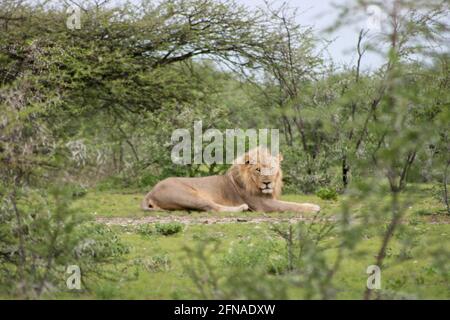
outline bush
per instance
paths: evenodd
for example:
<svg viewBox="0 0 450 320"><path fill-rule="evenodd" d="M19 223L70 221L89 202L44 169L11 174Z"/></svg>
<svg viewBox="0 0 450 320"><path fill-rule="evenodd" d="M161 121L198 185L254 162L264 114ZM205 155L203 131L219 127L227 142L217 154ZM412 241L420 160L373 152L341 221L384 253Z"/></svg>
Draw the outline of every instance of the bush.
<svg viewBox="0 0 450 320"><path fill-rule="evenodd" d="M329 188L321 188L315 193L317 194L315 195L324 200L337 200L338 196L337 192L333 189Z"/></svg>
<svg viewBox="0 0 450 320"><path fill-rule="evenodd" d="M77 186L72 187L72 198L75 199L80 198L86 195L88 191L86 187L82 186L79 185Z"/></svg>
<svg viewBox="0 0 450 320"><path fill-rule="evenodd" d="M160 177L150 173L144 173L141 177L139 183L139 187L149 187L154 186L157 182L161 180L161 178Z"/></svg>
<svg viewBox="0 0 450 320"><path fill-rule="evenodd" d="M296 193L300 191L304 193L311 193L321 187L329 186L332 180L332 177L329 171L331 166L329 162L332 157L331 153L322 153L315 159L313 159L298 148L292 147L286 147L282 150L284 157L282 165L284 175L283 176L283 180L285 183L285 192Z"/></svg>
<svg viewBox="0 0 450 320"><path fill-rule="evenodd" d="M166 271L170 270L170 267L171 263L168 255L166 254L158 254L151 257L151 258L144 261L143 262L144 265L146 269L150 272L155 272Z"/></svg>
<svg viewBox="0 0 450 320"><path fill-rule="evenodd" d="M67 266L75 264L83 271L83 275L88 278L93 274L98 279L107 273L110 277L111 271L101 268L101 264L117 262L122 255L128 252L128 247L123 244L117 234L111 229L105 225L86 221L88 217L81 214L72 208L73 193L70 187L58 186L49 190L17 189L17 193L8 197L0 195L0 250L2 258L0 260L0 296L6 296L31 299L39 298L52 291L66 289L65 282L61 280ZM16 227L20 222L21 228Z"/></svg>
<svg viewBox="0 0 450 320"><path fill-rule="evenodd" d="M106 225L97 223L84 223L74 228L79 239L73 251L75 258L91 257L97 260L107 259L109 258L118 257L129 252L129 248L121 242L117 234Z"/></svg>
<svg viewBox="0 0 450 320"><path fill-rule="evenodd" d="M287 268L287 262L286 257L283 253L283 247L279 242L270 240L271 241L264 241L252 243L242 242L232 247L228 253L222 260L223 264L228 267L233 267L242 269L255 268L259 268L271 274L281 274L285 272Z"/></svg>
<svg viewBox="0 0 450 320"><path fill-rule="evenodd" d="M140 224L142 225L138 225L137 229L136 227L136 232L141 235L146 236L150 236L154 234L155 232L155 231L154 227L150 224Z"/></svg>
<svg viewBox="0 0 450 320"><path fill-rule="evenodd" d="M183 226L182 224L177 222L172 222L174 223L163 223L165 224L157 223L155 226L156 232L163 235L170 235L175 234L182 231L183 230Z"/></svg>
<svg viewBox="0 0 450 320"><path fill-rule="evenodd" d="M129 188L136 187L136 185L135 181L128 177L123 177L120 175L116 176L112 176L108 177L101 181L97 184L97 189L100 191L104 191L121 189L125 189Z"/></svg>

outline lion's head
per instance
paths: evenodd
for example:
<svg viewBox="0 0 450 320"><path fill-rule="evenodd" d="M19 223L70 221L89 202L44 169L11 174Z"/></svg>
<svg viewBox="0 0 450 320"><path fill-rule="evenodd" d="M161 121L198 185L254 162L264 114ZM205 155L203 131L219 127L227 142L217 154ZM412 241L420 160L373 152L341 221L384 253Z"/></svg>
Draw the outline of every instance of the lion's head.
<svg viewBox="0 0 450 320"><path fill-rule="evenodd" d="M265 196L273 198L278 198L281 193L282 183L282 172L280 166L282 159L281 153L274 157L266 148L258 147L239 157L235 160L233 166L229 169L229 173L238 186L244 189L251 194Z"/></svg>

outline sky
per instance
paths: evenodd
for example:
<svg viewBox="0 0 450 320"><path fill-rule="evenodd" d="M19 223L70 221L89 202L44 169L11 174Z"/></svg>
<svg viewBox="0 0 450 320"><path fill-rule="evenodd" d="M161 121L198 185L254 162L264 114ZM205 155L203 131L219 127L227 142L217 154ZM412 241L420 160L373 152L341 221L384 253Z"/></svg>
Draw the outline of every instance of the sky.
<svg viewBox="0 0 450 320"><path fill-rule="evenodd" d="M297 22L304 26L312 26L317 36L322 39L333 40L328 48L328 52L333 61L339 64L354 65L356 61L356 52L355 50L357 42L359 30L366 27L367 21L362 21L351 26L343 27L332 33L325 32L324 30L335 22L337 14L333 8L332 4L343 4L349 2L345 0L283 0L291 7L298 8ZM368 70L374 70L382 64L382 60L380 56L375 53L367 52L362 61L362 68ZM247 6L251 8L265 5L263 0L235 0L239 3ZM282 4L281 0L279 3Z"/></svg>

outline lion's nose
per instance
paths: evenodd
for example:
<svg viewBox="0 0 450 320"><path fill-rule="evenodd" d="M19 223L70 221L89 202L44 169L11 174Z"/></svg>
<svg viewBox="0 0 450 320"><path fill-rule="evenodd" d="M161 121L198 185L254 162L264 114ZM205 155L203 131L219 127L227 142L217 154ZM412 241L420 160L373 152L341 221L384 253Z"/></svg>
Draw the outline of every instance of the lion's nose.
<svg viewBox="0 0 450 320"><path fill-rule="evenodd" d="M270 182L264 182L262 183L266 185L266 187L269 187Z"/></svg>

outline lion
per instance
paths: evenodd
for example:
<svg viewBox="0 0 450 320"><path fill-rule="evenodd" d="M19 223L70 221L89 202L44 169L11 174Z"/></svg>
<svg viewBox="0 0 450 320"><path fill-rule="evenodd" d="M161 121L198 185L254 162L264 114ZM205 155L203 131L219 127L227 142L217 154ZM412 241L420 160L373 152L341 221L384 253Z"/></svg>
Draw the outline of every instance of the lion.
<svg viewBox="0 0 450 320"><path fill-rule="evenodd" d="M320 212L320 207L316 204L288 202L279 200L282 187L282 172L280 166L282 159L281 153L274 157L266 148L258 147L237 158L227 172L223 175L190 178L186 177L171 177L161 181L144 197L141 206L143 210L187 210L221 212L240 212L248 210L262 212Z"/></svg>

